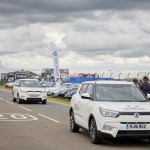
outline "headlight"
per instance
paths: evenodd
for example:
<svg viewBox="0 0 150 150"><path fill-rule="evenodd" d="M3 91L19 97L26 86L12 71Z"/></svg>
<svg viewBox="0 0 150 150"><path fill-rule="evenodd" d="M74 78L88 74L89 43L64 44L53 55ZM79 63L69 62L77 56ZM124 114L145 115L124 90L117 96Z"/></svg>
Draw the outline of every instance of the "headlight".
<svg viewBox="0 0 150 150"><path fill-rule="evenodd" d="M101 111L102 116L106 117L110 117L115 118L119 117L120 113L118 112L109 110L99 107L100 113Z"/></svg>
<svg viewBox="0 0 150 150"><path fill-rule="evenodd" d="M28 93L27 92L26 90L20 90L20 92L24 93Z"/></svg>

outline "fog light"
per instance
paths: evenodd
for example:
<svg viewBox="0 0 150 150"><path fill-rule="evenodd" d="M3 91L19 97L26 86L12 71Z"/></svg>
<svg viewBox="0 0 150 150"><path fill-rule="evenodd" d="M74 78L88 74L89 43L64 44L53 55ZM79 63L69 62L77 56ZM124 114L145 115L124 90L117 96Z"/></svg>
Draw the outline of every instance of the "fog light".
<svg viewBox="0 0 150 150"><path fill-rule="evenodd" d="M106 125L104 125L103 128L103 130L111 131L114 127Z"/></svg>

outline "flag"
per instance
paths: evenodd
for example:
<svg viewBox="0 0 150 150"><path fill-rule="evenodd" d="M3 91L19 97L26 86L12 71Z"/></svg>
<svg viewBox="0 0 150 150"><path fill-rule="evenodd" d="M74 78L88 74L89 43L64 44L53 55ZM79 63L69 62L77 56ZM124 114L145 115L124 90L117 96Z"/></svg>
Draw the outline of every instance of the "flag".
<svg viewBox="0 0 150 150"><path fill-rule="evenodd" d="M52 52L53 67L54 69L54 76L56 87L60 88L60 82L61 84L60 79L60 74L59 63L58 50L55 44L51 42L50 44L50 48Z"/></svg>

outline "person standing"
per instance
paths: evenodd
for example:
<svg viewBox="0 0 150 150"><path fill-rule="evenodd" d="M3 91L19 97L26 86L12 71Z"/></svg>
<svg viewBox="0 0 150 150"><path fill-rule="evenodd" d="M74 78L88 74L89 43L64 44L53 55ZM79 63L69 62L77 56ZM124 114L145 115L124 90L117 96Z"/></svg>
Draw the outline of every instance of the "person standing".
<svg viewBox="0 0 150 150"><path fill-rule="evenodd" d="M150 87L149 78L146 76L143 77L143 81L140 85L140 88L142 91L146 96L147 98L147 94L150 94Z"/></svg>
<svg viewBox="0 0 150 150"><path fill-rule="evenodd" d="M137 78L133 78L132 81L135 85L139 86L139 82Z"/></svg>

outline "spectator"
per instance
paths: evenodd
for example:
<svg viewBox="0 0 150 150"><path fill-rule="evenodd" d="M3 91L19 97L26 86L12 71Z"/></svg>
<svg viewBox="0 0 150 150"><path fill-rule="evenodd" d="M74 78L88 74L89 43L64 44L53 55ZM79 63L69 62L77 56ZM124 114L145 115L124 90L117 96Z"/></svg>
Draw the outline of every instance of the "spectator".
<svg viewBox="0 0 150 150"><path fill-rule="evenodd" d="M140 85L140 88L145 95L147 96L147 94L150 94L150 87L149 78L146 76L143 77L143 81Z"/></svg>
<svg viewBox="0 0 150 150"><path fill-rule="evenodd" d="M139 86L139 82L137 78L133 78L132 81L135 85Z"/></svg>

